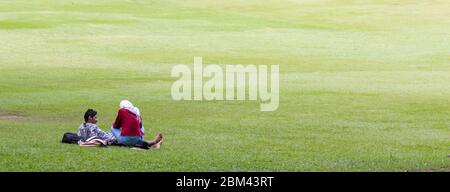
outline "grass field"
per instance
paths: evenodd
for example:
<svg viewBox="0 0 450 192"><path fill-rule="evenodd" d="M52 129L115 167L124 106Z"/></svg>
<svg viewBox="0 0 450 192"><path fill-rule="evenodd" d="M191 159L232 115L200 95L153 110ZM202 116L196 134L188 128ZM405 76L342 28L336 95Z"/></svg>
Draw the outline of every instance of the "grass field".
<svg viewBox="0 0 450 192"><path fill-rule="evenodd" d="M450 171L450 163L450 77L450 2L443 0L430 1L408 0L260 1L215 1L211 0L189 1L87 1L23 1L1 1L0 10L0 171L423 171ZM280 106L275 112L260 112L258 101L172 101L170 89L176 78L170 77L171 68L176 64L193 64L193 56L203 56L203 64L280 64ZM82 115L87 108L97 109L101 129L108 130L117 113L119 101L127 97L141 109L146 130L146 139L152 139L157 132L164 132L165 140L161 150L140 151L117 147L99 148L83 148L59 143L62 135L66 131L76 132L83 120Z"/></svg>

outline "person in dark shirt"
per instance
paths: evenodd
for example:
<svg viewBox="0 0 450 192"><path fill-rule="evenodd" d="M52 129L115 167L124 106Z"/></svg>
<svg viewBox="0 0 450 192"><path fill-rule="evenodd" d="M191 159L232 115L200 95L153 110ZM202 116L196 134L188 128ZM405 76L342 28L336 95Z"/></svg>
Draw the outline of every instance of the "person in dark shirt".
<svg viewBox="0 0 450 192"><path fill-rule="evenodd" d="M117 140L116 139L111 133L101 130L97 125L97 113L96 111L92 109L88 109L84 115L84 120L86 121L79 126L79 130L77 134L80 138L80 142L84 142L90 138L94 137L105 141L109 144L113 143Z"/></svg>

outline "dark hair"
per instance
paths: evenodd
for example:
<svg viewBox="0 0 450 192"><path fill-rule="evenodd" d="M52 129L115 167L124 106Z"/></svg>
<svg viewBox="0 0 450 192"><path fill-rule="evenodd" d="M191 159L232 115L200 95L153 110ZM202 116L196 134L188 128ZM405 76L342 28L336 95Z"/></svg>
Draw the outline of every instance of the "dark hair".
<svg viewBox="0 0 450 192"><path fill-rule="evenodd" d="M93 117L96 116L97 112L96 111L92 109L89 109L85 112L84 117L85 122L87 122L89 118L89 117Z"/></svg>

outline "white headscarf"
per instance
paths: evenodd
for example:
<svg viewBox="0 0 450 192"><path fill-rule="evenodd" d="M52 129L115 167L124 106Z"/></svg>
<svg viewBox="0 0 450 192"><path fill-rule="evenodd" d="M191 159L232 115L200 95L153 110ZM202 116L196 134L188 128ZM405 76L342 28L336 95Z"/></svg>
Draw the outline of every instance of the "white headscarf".
<svg viewBox="0 0 450 192"><path fill-rule="evenodd" d="M122 108L124 108L133 113L137 115L138 116L140 116L140 112L138 108L133 106L133 105L130 101L126 100L122 100L120 103L119 107Z"/></svg>

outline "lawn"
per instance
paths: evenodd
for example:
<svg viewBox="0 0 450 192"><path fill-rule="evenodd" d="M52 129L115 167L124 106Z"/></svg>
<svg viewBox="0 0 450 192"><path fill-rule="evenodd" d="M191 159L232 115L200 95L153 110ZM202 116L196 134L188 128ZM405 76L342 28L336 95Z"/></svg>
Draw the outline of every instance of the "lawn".
<svg viewBox="0 0 450 192"><path fill-rule="evenodd" d="M393 171L450 170L450 82L450 2L442 0L430 1L408 0L306 0L274 1L241 0L221 1L207 0L189 1L117 1L86 0L82 1L34 1L18 0L2 2L0 6L0 136L0 171ZM260 112L258 101L174 101L171 97L171 86L177 79L170 76L172 67L178 64L193 65L194 56L203 56L203 64L229 64L280 65L280 101L278 111ZM99 126L107 131L116 117L119 101L126 97L140 108L146 130L146 139L152 139L157 132L164 133L165 141L160 150L141 151L122 147L88 148L59 143L64 132L76 132L87 108L98 110Z"/></svg>

